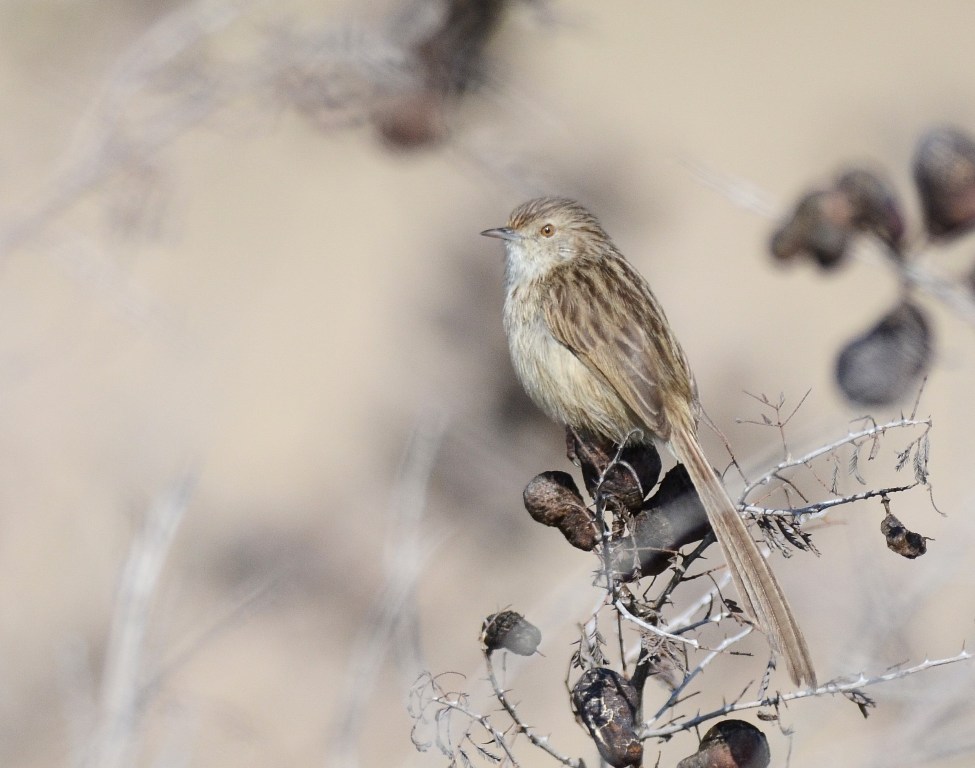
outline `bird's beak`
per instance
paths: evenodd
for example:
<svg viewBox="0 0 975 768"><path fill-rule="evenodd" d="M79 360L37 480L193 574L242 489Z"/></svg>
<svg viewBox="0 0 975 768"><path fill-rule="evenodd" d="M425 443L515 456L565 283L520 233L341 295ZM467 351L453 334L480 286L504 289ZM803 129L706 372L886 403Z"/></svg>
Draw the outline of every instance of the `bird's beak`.
<svg viewBox="0 0 975 768"><path fill-rule="evenodd" d="M483 236L495 238L510 241L521 239L522 235L515 230L509 227L501 227L486 230L479 233Z"/></svg>

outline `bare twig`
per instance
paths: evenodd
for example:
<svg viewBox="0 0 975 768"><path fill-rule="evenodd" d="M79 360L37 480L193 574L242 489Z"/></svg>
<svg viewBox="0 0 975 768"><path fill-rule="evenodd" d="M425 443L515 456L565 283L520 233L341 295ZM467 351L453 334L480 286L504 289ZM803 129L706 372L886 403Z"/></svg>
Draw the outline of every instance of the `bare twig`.
<svg viewBox="0 0 975 768"><path fill-rule="evenodd" d="M835 507L896 493L908 491L918 487L921 483L913 483L908 485L869 490L860 493L826 500L809 504L805 506L783 509L765 507L753 504L746 504L740 509L753 516L776 515L785 515L800 518L808 519L821 516Z"/></svg>
<svg viewBox="0 0 975 768"><path fill-rule="evenodd" d="M707 713L657 729L650 727L652 722L645 724L639 733L640 738L646 739L667 737L679 732L688 730L704 722L736 712L763 707L776 707L787 702L806 698L849 693L862 688L899 679L937 667L971 659L973 654L963 649L960 653L952 657L933 660L926 660L914 666L871 677L861 674L854 680L834 680L816 688L778 694L772 697L749 701L732 703Z"/></svg>
<svg viewBox="0 0 975 768"><path fill-rule="evenodd" d="M561 763L569 768L584 768L584 763L580 759L566 757L553 748L549 742L549 738L541 736L531 727L525 724L508 698L506 692L501 686L493 666L491 651L485 651L484 655L487 671L495 696L514 724L518 732L524 734L533 745L542 750Z"/></svg>
<svg viewBox="0 0 975 768"><path fill-rule="evenodd" d="M712 605L720 590L731 583L731 575L726 571L716 582L712 587L693 602L682 612L666 623L667 629L673 632L685 627L692 623L692 618L702 610Z"/></svg>
<svg viewBox="0 0 975 768"><path fill-rule="evenodd" d="M787 459L780 462L760 477L747 485L741 494L741 499L745 499L758 488L769 484L779 477L782 472L789 469L806 465L818 458L832 453L844 445L852 444L885 434L888 430L918 426L923 426L929 429L933 426L930 418L924 419L900 418L881 424L874 424L867 428L850 433L827 444L819 447L796 459Z"/></svg>
<svg viewBox="0 0 975 768"><path fill-rule="evenodd" d="M482 727L490 736L492 740L504 753L507 759L512 766L519 768L520 764L515 757L508 743L506 733L495 728L488 717L475 712L467 706L457 701L444 697L437 697L432 701L448 709L459 712Z"/></svg>
<svg viewBox="0 0 975 768"><path fill-rule="evenodd" d="M664 713L678 702L682 693L686 690L692 681L696 677L716 658L730 647L741 640L753 631L753 626L746 626L736 634L726 638L714 649L710 652L691 670L686 673L683 680L657 712L648 722L652 723L659 719Z"/></svg>
<svg viewBox="0 0 975 768"><path fill-rule="evenodd" d="M699 642L695 639L686 637L668 632L633 615L625 606L619 598L613 604L620 616L639 627L641 629L661 637L685 644L697 649L701 647Z"/></svg>

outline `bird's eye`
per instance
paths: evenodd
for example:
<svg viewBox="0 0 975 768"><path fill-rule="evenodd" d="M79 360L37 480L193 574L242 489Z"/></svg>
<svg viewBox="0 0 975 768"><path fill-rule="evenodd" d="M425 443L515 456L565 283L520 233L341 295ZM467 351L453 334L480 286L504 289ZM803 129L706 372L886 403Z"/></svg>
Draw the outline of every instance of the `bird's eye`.
<svg viewBox="0 0 975 768"><path fill-rule="evenodd" d="M545 237L550 237L554 235L555 229L553 225L549 223L547 223L540 228L540 234Z"/></svg>

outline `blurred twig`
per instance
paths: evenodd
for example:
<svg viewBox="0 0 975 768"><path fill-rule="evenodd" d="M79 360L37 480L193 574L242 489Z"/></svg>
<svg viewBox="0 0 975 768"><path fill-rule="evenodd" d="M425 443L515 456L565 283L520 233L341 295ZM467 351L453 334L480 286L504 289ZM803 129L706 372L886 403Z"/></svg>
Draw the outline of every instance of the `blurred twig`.
<svg viewBox="0 0 975 768"><path fill-rule="evenodd" d="M133 542L121 576L105 660L99 706L99 717L90 751L82 763L91 768L118 768L134 764L135 732L142 709L143 652L153 601L172 541L184 514L195 483L195 476L188 475L159 497L148 512L143 529Z"/></svg>
<svg viewBox="0 0 975 768"><path fill-rule="evenodd" d="M359 764L359 740L363 729L367 705L374 692L385 657L392 652L393 657L411 683L417 678L423 666L419 640L414 590L423 566L437 544L422 541L420 525L426 502L427 487L446 428L446 419L438 412L420 422L409 440L401 469L395 483L391 505L386 521L383 559L385 582L354 645L345 694L336 698L341 703L329 749L329 763L353 768Z"/></svg>
<svg viewBox="0 0 975 768"><path fill-rule="evenodd" d="M157 22L122 55L104 83L77 132L73 146L66 154L52 180L36 194L34 203L24 212L0 226L0 258L32 239L83 195L126 165L145 161L151 154L208 116L229 95L211 86L191 89L179 88L169 91L164 107L153 110L150 118L138 121L127 113L133 110L136 97L144 93L155 78L183 54L237 19L244 10L257 0L200 0L178 8Z"/></svg>

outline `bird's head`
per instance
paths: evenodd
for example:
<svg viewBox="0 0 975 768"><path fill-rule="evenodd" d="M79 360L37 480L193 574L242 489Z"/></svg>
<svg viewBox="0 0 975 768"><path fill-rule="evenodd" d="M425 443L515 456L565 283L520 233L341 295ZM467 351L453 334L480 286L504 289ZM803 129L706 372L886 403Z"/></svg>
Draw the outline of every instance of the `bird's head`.
<svg viewBox="0 0 975 768"><path fill-rule="evenodd" d="M513 211L506 226L482 231L482 235L504 240L509 278L520 279L539 277L558 264L585 254L598 255L602 248L612 247L608 237L596 218L580 204L570 199L554 197L542 197L525 202Z"/></svg>

